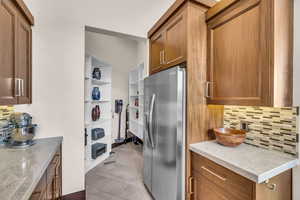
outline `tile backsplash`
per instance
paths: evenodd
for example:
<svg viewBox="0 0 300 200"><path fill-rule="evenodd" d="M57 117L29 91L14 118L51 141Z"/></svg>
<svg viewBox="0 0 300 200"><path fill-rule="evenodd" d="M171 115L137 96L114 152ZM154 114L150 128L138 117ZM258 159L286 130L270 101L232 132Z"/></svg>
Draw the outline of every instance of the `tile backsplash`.
<svg viewBox="0 0 300 200"><path fill-rule="evenodd" d="M245 143L259 147L271 150L278 151L296 156L298 155L299 131L298 122L299 114L299 110L297 107L289 108L258 107L238 106L225 106L224 111L224 127L229 128L240 129L241 125L241 122L245 122L249 123L249 132L247 132L247 137Z"/></svg>
<svg viewBox="0 0 300 200"><path fill-rule="evenodd" d="M14 107L12 106L0 106L0 120L7 119L10 115L10 114L14 112Z"/></svg>

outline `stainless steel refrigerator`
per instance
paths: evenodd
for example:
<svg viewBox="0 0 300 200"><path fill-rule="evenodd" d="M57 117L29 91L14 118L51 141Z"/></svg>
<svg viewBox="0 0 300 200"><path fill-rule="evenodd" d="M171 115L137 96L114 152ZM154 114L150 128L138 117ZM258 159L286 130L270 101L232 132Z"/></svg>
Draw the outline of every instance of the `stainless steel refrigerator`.
<svg viewBox="0 0 300 200"><path fill-rule="evenodd" d="M186 105L186 78L185 69L179 66L177 66L150 76L145 79L144 86L144 145L143 149L144 161L144 183L155 200L184 200L185 178L185 119L186 113L185 109Z"/></svg>

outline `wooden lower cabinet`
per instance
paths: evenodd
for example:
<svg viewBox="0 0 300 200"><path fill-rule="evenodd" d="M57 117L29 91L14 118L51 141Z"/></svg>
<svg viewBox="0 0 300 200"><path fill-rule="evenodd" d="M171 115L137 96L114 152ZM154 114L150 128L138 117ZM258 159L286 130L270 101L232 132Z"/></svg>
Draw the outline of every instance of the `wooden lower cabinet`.
<svg viewBox="0 0 300 200"><path fill-rule="evenodd" d="M195 187L194 191L195 191L194 195L194 199L197 200L209 199L210 200L229 200L229 199L226 194L226 191L223 190L216 185L205 177L206 176L203 176L199 173L195 171L193 171L194 183L195 184L194 187Z"/></svg>
<svg viewBox="0 0 300 200"><path fill-rule="evenodd" d="M197 154L192 153L192 176L190 179L192 199L197 200L292 200L292 172L293 171L289 170L281 174L276 176L269 180L269 183L258 184L223 167Z"/></svg>
<svg viewBox="0 0 300 200"><path fill-rule="evenodd" d="M60 148L55 155L44 174L35 189L30 198L30 200L58 200L62 199L62 187L61 161L61 148Z"/></svg>

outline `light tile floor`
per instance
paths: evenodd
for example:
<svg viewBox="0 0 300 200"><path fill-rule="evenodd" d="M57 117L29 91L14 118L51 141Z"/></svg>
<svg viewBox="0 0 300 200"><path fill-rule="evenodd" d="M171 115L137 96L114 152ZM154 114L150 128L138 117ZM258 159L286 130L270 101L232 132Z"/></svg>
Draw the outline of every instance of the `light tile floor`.
<svg viewBox="0 0 300 200"><path fill-rule="evenodd" d="M105 161L116 161L115 163L107 164L101 164L96 167L89 172L86 176L86 184L87 200L152 200L152 199L145 187L143 183L143 162L142 149L141 145L136 145L132 143L128 143L128 144L120 146L114 149L115 154L111 154L113 155Z"/></svg>

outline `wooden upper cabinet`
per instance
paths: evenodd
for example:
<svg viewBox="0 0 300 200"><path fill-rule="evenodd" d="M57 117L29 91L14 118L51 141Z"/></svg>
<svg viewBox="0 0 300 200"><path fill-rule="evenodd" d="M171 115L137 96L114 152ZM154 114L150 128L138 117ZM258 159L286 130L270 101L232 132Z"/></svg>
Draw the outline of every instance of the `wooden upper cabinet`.
<svg viewBox="0 0 300 200"><path fill-rule="evenodd" d="M150 74L152 74L184 62L186 61L186 7L182 7L181 9L168 20L165 23L157 32L150 37Z"/></svg>
<svg viewBox="0 0 300 200"><path fill-rule="evenodd" d="M164 49L164 36L160 31L159 33L153 36L150 41L150 53L151 55L150 60L151 72L159 71L163 66L162 58L162 54Z"/></svg>
<svg viewBox="0 0 300 200"><path fill-rule="evenodd" d="M15 80L14 78L16 74L16 66L15 62L16 46L15 39L16 41L16 16L17 14L15 5L10 1L1 1L0 8L0 50L1 48L0 57L0 104L17 104L17 98L15 95Z"/></svg>
<svg viewBox="0 0 300 200"><path fill-rule="evenodd" d="M32 38L31 27L34 22L31 14L22 0L0 0L0 48L6 50L0 52L0 105L26 104L31 103L31 56L32 47L31 46Z"/></svg>
<svg viewBox="0 0 300 200"><path fill-rule="evenodd" d="M185 61L186 59L186 14L185 10L183 10L176 15L166 24L165 33L165 47L163 57L164 64L168 66L173 66L177 64L179 64Z"/></svg>
<svg viewBox="0 0 300 200"><path fill-rule="evenodd" d="M17 24L17 36L18 46L17 51L18 49L17 56L17 68L18 72L17 73L18 77L16 77L20 79L21 88L20 95L18 103L21 104L30 104L31 102L31 88L32 80L31 82L32 74L31 70L32 66L31 60L32 58L32 33L30 24L21 16L20 17Z"/></svg>
<svg viewBox="0 0 300 200"><path fill-rule="evenodd" d="M208 37L208 49L207 94L207 100L209 104L222 104L258 106L292 106L292 18L292 1L260 0L224 0L207 11Z"/></svg>

